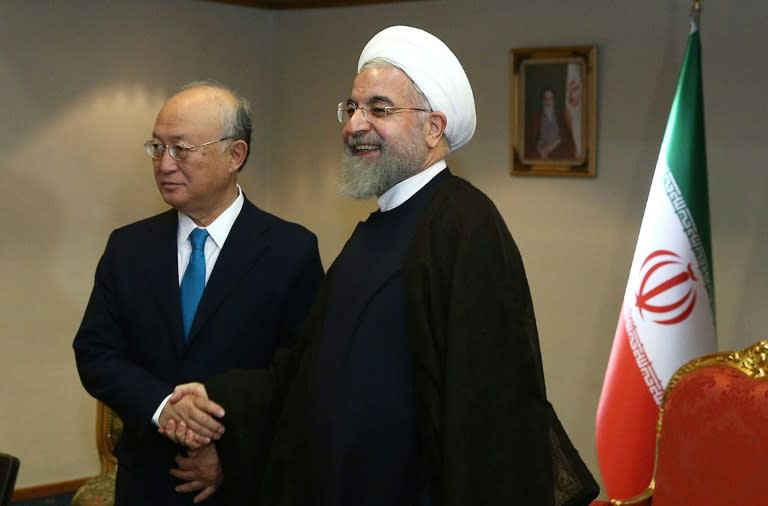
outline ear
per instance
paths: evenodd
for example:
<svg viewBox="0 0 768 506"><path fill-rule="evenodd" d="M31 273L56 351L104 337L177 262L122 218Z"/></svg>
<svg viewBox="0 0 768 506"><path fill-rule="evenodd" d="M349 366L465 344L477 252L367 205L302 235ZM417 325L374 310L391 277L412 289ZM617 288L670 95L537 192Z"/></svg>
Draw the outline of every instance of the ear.
<svg viewBox="0 0 768 506"><path fill-rule="evenodd" d="M427 125L428 129L426 137L426 141L429 148L432 149L436 147L444 136L444 132L447 124L447 116L442 112L431 112Z"/></svg>
<svg viewBox="0 0 768 506"><path fill-rule="evenodd" d="M230 172L237 172L241 167L245 159L248 152L248 145L244 140L240 139L233 141L229 149L229 153L231 158Z"/></svg>

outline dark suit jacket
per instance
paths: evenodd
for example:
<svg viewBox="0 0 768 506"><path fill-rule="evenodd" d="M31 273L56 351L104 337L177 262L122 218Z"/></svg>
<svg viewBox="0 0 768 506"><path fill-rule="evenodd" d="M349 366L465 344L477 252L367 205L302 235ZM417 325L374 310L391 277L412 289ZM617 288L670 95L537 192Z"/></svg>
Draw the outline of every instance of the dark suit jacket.
<svg viewBox="0 0 768 506"><path fill-rule="evenodd" d="M488 198L464 180L446 173L440 181L413 234L402 270L421 448L425 454L424 473L431 486L433 506L503 506L515 504L537 506L586 506L598 494L598 486L574 448L547 398L533 306L521 256L499 212ZM308 502L311 444L309 420L313 385L312 372L323 335L328 297L335 279L332 265L308 317L302 338L294 349L279 351L271 368L258 371L231 371L206 381L207 393L228 411L223 421L228 429L219 443L225 478L224 491L234 504L259 504L267 506L305 506ZM375 311L365 299L350 303L350 321L358 320L363 311Z"/></svg>
<svg viewBox="0 0 768 506"><path fill-rule="evenodd" d="M115 410L125 423L124 433L116 450L119 463L117 486L117 504L168 505L192 504L192 494L178 494L173 490L177 482L168 472L174 465L174 456L184 451L160 435L151 421L154 411L177 384L203 380L233 368L256 368L268 365L276 348L292 344L323 276L315 235L296 224L286 222L257 208L246 199L219 256L205 289L186 346L183 339L177 260L177 211L172 210L118 229L112 233L97 268L94 287L81 325L73 343L79 373L86 390Z"/></svg>

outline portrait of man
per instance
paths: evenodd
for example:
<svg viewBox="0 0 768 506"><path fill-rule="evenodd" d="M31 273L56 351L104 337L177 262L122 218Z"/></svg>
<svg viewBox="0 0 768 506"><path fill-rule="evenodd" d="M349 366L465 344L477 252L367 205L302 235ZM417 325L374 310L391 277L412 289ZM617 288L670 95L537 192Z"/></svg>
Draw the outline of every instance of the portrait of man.
<svg viewBox="0 0 768 506"><path fill-rule="evenodd" d="M530 158L542 160L574 160L577 156L571 123L565 113L564 100L556 94L552 86L543 86L539 95L539 105L530 111L526 124L526 158Z"/></svg>

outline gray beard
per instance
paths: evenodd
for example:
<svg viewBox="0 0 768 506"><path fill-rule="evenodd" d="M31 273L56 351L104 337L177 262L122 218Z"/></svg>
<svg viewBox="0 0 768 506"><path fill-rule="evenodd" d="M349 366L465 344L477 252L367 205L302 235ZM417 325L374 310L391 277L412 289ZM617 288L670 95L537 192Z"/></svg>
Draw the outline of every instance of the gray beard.
<svg viewBox="0 0 768 506"><path fill-rule="evenodd" d="M426 156L426 148L421 149L414 143L396 147L391 144L387 144L377 136L373 141L369 138L365 140L359 139L352 142L359 144L377 144L381 146L378 157L374 160L355 156L351 147L345 144L339 176L338 191L345 196L357 199L366 199L374 196L378 197L400 182L410 177L419 171Z"/></svg>

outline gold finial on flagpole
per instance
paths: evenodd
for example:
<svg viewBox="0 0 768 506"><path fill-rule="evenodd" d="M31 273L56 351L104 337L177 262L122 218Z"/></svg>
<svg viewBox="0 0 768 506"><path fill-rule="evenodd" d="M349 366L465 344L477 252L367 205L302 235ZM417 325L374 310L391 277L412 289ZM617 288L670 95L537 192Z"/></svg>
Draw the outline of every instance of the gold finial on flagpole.
<svg viewBox="0 0 768 506"><path fill-rule="evenodd" d="M699 26L701 7L701 0L693 0L691 9L690 18L690 33L699 32Z"/></svg>

